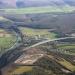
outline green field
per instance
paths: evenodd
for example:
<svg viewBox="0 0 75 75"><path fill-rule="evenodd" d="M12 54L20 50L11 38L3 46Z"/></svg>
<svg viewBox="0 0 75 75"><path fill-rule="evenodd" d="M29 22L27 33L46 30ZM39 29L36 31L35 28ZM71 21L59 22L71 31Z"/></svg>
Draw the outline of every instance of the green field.
<svg viewBox="0 0 75 75"><path fill-rule="evenodd" d="M65 49L75 49L75 44L70 44L66 45L59 45L58 47L62 49L62 48Z"/></svg>
<svg viewBox="0 0 75 75"><path fill-rule="evenodd" d="M70 62L63 58L60 59L62 60L58 60L53 57L55 56L47 55L50 59L51 59L51 58L57 62L61 65L72 71L75 71L75 65L74 65Z"/></svg>
<svg viewBox="0 0 75 75"><path fill-rule="evenodd" d="M57 47L60 51L60 52L72 55L75 55L75 44L68 44L64 45L66 44L62 45L63 44L57 46Z"/></svg>
<svg viewBox="0 0 75 75"><path fill-rule="evenodd" d="M21 66L23 67L19 67L13 71L10 75L17 75L27 72L32 71L32 67L30 66Z"/></svg>
<svg viewBox="0 0 75 75"><path fill-rule="evenodd" d="M43 38L47 38L51 39L56 38L56 36L57 34L50 32L48 32L48 29L35 29L23 27L19 27L20 31L21 29L22 34L27 36L32 37L39 36Z"/></svg>
<svg viewBox="0 0 75 75"><path fill-rule="evenodd" d="M21 8L17 9L19 8L15 9L2 9L0 10L5 10L5 13L12 14L26 14L39 13L45 13L58 12L65 12L63 13L73 12L75 9L75 7L66 6L62 7L52 6L47 6L43 7L31 7L25 8Z"/></svg>
<svg viewBox="0 0 75 75"><path fill-rule="evenodd" d="M11 48L9 47L13 46L14 42L15 44L16 38L16 37L8 33L6 33L4 32L7 32L1 29L0 30L0 31L6 34L2 34L0 33L0 53L4 53L6 49Z"/></svg>
<svg viewBox="0 0 75 75"><path fill-rule="evenodd" d="M5 49L11 47L14 43L14 37L2 37L4 38L0 38L0 46L1 50L3 47Z"/></svg>
<svg viewBox="0 0 75 75"><path fill-rule="evenodd" d="M15 38L13 37L6 37L8 38L2 37L4 38L0 38L0 54L6 52L4 51L14 45L15 41Z"/></svg>

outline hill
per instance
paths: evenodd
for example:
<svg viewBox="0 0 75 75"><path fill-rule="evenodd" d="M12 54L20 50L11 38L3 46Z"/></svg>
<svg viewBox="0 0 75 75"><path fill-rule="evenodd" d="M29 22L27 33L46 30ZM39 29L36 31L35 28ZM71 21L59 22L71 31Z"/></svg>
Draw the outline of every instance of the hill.
<svg viewBox="0 0 75 75"><path fill-rule="evenodd" d="M42 6L49 6L47 5L52 6L60 6L58 7L66 5L75 6L75 1L73 0L17 0L16 4L17 4L18 7L29 7Z"/></svg>
<svg viewBox="0 0 75 75"><path fill-rule="evenodd" d="M75 0L0 0L0 8L18 8L16 7L20 8L29 7L33 7L46 6L58 6L59 7L68 5L69 6L75 6Z"/></svg>

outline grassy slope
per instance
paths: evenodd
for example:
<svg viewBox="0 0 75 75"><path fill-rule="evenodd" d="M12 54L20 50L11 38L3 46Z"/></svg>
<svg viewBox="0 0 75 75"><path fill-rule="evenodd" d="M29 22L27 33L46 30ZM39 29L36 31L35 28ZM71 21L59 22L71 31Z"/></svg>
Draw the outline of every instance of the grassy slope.
<svg viewBox="0 0 75 75"><path fill-rule="evenodd" d="M62 12L66 13L74 11L75 9L74 7L67 6L61 7L48 6L44 6L46 7L31 7L25 8L13 9L2 9L0 10L5 10L6 13L10 13L11 15L11 13L16 14L14 13L19 14L26 14L39 13L44 13L57 12Z"/></svg>

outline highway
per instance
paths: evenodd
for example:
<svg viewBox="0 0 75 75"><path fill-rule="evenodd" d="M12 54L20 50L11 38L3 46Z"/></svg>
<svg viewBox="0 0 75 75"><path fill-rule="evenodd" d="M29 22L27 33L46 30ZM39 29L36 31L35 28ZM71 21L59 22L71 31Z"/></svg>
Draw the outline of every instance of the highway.
<svg viewBox="0 0 75 75"><path fill-rule="evenodd" d="M0 69L8 65L8 64L13 62L19 58L24 52L25 51L29 49L33 48L37 46L42 45L48 42L57 41L71 38L75 38L75 37L63 37L65 38L60 38L48 40L45 40L41 42L35 44L25 48L24 46L24 48L26 49L24 49L20 46L23 46L23 45L16 42L10 49L11 50L9 50L0 57Z"/></svg>
<svg viewBox="0 0 75 75"><path fill-rule="evenodd" d="M51 39L43 41L35 44L24 49L24 51L37 46L42 45L49 42L58 41L68 39L72 38L70 39L74 38L75 38L75 37L65 37L61 38L53 39L49 40Z"/></svg>

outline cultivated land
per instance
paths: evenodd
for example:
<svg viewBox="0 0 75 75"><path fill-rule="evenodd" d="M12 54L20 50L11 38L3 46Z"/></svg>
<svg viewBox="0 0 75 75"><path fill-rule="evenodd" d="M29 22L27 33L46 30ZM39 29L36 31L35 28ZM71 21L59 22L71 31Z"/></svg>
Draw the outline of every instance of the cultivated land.
<svg viewBox="0 0 75 75"><path fill-rule="evenodd" d="M58 48L63 49L75 49L75 44L61 44L57 46Z"/></svg>
<svg viewBox="0 0 75 75"><path fill-rule="evenodd" d="M20 66L22 67L17 67L16 70L15 70L9 75L16 74L21 74L25 72L28 72L32 70L32 67L28 66Z"/></svg>
<svg viewBox="0 0 75 75"><path fill-rule="evenodd" d="M56 38L56 36L57 34L51 32L50 33L48 29L35 29L24 27L19 27L20 31L21 29L22 34L30 37L36 37L45 38L52 39Z"/></svg>
<svg viewBox="0 0 75 75"><path fill-rule="evenodd" d="M7 32L3 29L0 29L0 53L3 52L7 49L14 45L15 41L16 41L16 37L11 34Z"/></svg>
<svg viewBox="0 0 75 75"><path fill-rule="evenodd" d="M46 75L52 74L53 75L67 75L67 73L74 72L75 70L75 65L71 63L73 62L67 60L71 58L69 58L67 59L66 57L64 58L65 55L60 55L59 53L59 55L56 53L48 52L48 54L44 53L46 54L43 54L43 57L42 57L32 64L28 66L29 65L24 64L21 66L22 65L17 66L13 66L12 69L10 66L8 70L7 68L9 67L7 67L6 66L7 72L5 73L8 73L3 75L14 75L12 74L16 75L14 74L26 75L24 74L31 75L38 75L39 72L39 75L43 74ZM30 54L35 54L34 61L36 56L36 58L38 58L37 55L39 53L37 48L33 48L33 49L27 51L31 53ZM30 57L29 60L33 60L33 57ZM32 50L36 50L34 52L36 53L32 53ZM42 48L39 49L42 51ZM27 53L25 54L29 54L30 53ZM42 54L41 51L40 53ZM24 61L23 59L22 61Z"/></svg>
<svg viewBox="0 0 75 75"><path fill-rule="evenodd" d="M75 55L75 44L59 44L56 48L60 50L58 51L61 51L63 53L64 52L68 54Z"/></svg>
<svg viewBox="0 0 75 75"><path fill-rule="evenodd" d="M47 6L43 7L31 7L27 8L13 9L0 9L5 11L5 13L10 14L27 14L40 13L53 13L54 11L54 13L58 12L69 13L74 11L75 9L75 7L66 6L62 7L59 7L55 6L57 7L51 6Z"/></svg>
<svg viewBox="0 0 75 75"><path fill-rule="evenodd" d="M4 25L4 24L11 27L12 28L11 26L14 26L20 30L13 29L18 32L19 36L17 37L21 36L22 38L24 37L23 41L17 41L18 43L22 43L23 45L17 48L13 48L15 47L13 46L16 41L15 37L10 34L4 30L2 29L0 29L0 48L2 52L7 49L9 49L12 45L13 47L11 52L11 49L8 53L6 52L7 55L4 55L0 63L0 65L4 64L3 58L4 60L6 59L7 61L5 62L5 66L4 66L1 68L3 72L3 75L20 75L18 74L23 75L68 75L75 74L75 45L74 41L69 42L68 41L66 45L66 42L60 42L54 41L49 43L49 42L45 44L43 44L34 48L31 48L26 50L26 47L30 47L29 46L34 44L36 40L35 40L36 38L39 43L39 38L41 38L40 40L42 41L43 38L43 41L49 39L53 39L57 38L57 34L53 33L54 32L49 32L49 29L37 29L33 28L35 29L25 27L21 27L21 24L20 27L17 26L15 22L20 21L21 20L20 17L19 16L19 21L17 16L17 14L32 14L34 15L34 13L54 13L52 12L57 13L58 12L66 13L70 13L74 11L75 9L74 7L68 7L70 6L63 7L57 8L59 7L53 7L47 6L49 7L34 7L18 9L1 9L0 11L3 10L6 12L4 13L11 14L15 14L16 14L15 18L17 18L17 19L14 19L15 21L10 20L11 17L10 16L5 15L8 17L6 18L3 17L0 17L0 23L4 22L3 23L2 25ZM55 15L54 17L51 17L54 19L49 19L49 21L55 22L57 19ZM31 19L32 22L34 22L33 17L37 20L37 16L35 17L33 16ZM59 36L61 35L61 31L59 31L60 29L59 30L60 26L59 28L58 26L58 32L60 32ZM29 17L28 17L29 15L26 17L24 18L31 18ZM41 22L45 23L44 22L44 21L48 21L47 20L45 20ZM22 18L22 21L26 20L25 19L23 20ZM11 24L14 23L15 25ZM20 34L20 31L22 33ZM40 56L37 55L41 54L40 55ZM18 61L18 62L15 61L19 60ZM56 51L59 50L58 52ZM8 18L9 18L9 19L6 19ZM17 46L16 44L15 46ZM23 54L22 52L23 50ZM39 18L38 19L39 21ZM25 25L25 22L24 23ZM42 55L44 56L41 56ZM29 63L31 64L28 64Z"/></svg>

